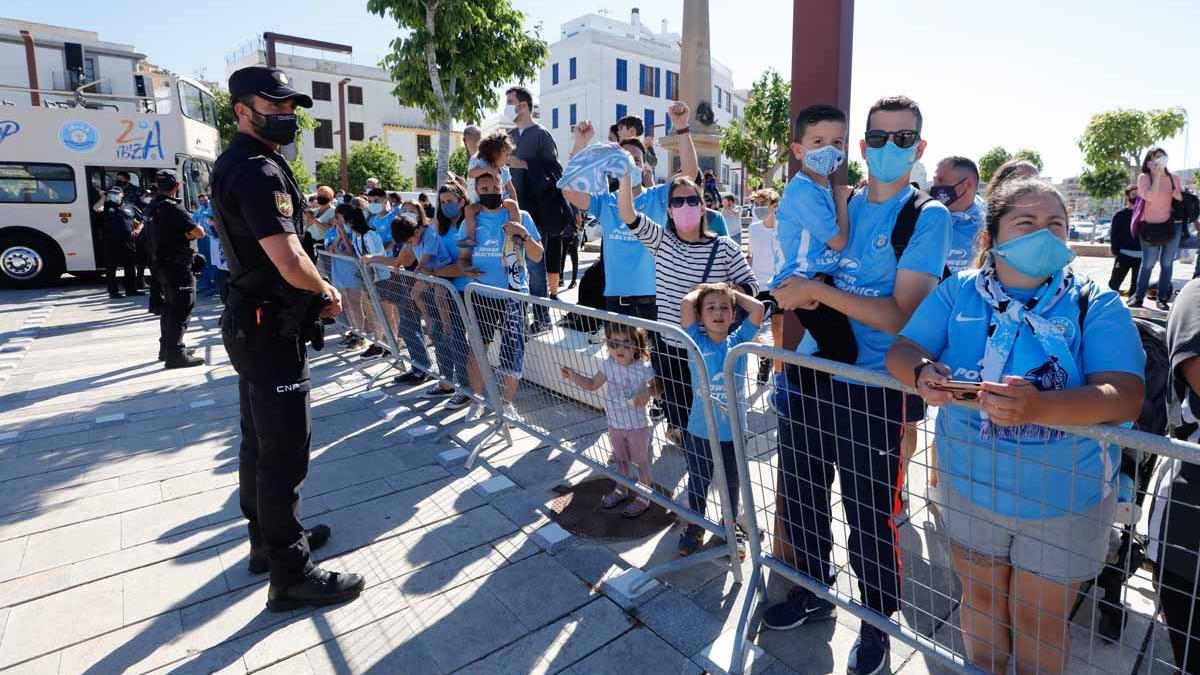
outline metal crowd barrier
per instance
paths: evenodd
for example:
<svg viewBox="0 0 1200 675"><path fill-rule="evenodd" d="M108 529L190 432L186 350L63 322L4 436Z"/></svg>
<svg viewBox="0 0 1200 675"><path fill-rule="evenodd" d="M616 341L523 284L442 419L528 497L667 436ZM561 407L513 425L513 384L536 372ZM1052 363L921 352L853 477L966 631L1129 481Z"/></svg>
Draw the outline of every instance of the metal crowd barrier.
<svg viewBox="0 0 1200 675"><path fill-rule="evenodd" d="M375 292L372 275L357 257L318 250L317 266L319 271L341 295L343 310L333 321L338 332L356 335L384 350L386 359L392 363L399 353L393 326L383 319L386 315ZM361 371L371 365L372 361L360 361L352 363L353 367ZM368 386L372 386L381 373L377 373L371 378ZM337 339L330 335L330 343Z"/></svg>
<svg viewBox="0 0 1200 675"><path fill-rule="evenodd" d="M959 404L923 410L913 391L883 373L749 343L732 349L724 366L734 435L753 572L737 621L734 653L740 658L752 615L784 597L767 598L767 569L918 650L935 665L962 672L1004 672L1014 663L1018 672L1136 672L1175 669L1175 660L1200 660L1200 643L1181 648L1191 634L1200 638L1200 604L1195 573L1176 581L1175 602L1192 603L1197 629L1168 629L1156 620L1163 581L1144 563L1142 548L1196 558L1197 550L1181 551L1160 540L1163 522L1200 515L1193 504L1159 497L1152 512L1150 495L1161 482L1150 480L1157 462L1200 464L1200 446L1123 427L988 427L968 433ZM755 383L750 357L793 365L802 387ZM1013 455L994 446L996 437L1011 438L1029 467L1014 484L996 483L995 462ZM891 393L868 399L851 395L845 380L868 384ZM1010 549L1014 558L1007 567L998 561ZM746 366L739 384L736 366L743 359ZM1055 490L1042 489L1039 482L1049 478ZM935 421L949 414L940 430ZM1018 517L997 516L999 509Z"/></svg>
<svg viewBox="0 0 1200 675"><path fill-rule="evenodd" d="M714 537L696 552L642 570L629 589L631 596L656 577L703 562L724 559L739 582L742 578L735 531L735 510L727 494L725 471L718 444L700 439L688 451L668 435L666 423L652 422L649 431L649 467L642 467L634 460L630 467L633 478L620 471L604 408L603 388L590 393L563 378L564 367L591 378L607 355L605 326L629 327L643 331L649 343L659 338L678 344L702 377L690 384L701 401L710 400L707 373L695 343L678 327L473 283L466 288L466 306L470 321L482 339L484 359L494 374L504 403L501 408L503 419L547 445L567 454L629 491L633 497L644 497ZM716 423L711 406L705 405L703 411L707 438L716 439ZM535 316L548 314L548 321L540 326L530 326ZM697 481L689 496L689 480ZM649 480L639 469L649 468Z"/></svg>

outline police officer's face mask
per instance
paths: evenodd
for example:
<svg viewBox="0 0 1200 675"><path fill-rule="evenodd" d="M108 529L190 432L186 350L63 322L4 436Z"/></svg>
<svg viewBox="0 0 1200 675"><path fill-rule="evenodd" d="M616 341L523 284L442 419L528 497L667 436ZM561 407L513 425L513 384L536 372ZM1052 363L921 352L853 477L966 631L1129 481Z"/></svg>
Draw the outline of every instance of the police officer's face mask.
<svg viewBox="0 0 1200 675"><path fill-rule="evenodd" d="M294 141L298 130L298 117L295 113L263 114L250 107L252 124L260 135L267 140L280 145L288 145Z"/></svg>

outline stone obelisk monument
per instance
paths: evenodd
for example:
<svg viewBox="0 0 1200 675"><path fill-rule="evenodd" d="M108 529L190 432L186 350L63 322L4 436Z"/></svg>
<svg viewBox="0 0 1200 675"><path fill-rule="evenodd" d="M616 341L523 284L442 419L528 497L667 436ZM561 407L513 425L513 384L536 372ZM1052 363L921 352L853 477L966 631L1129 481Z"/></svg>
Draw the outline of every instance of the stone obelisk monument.
<svg viewBox="0 0 1200 675"><path fill-rule="evenodd" d="M697 153L701 170L710 168L720 177L720 164L719 131L715 124L715 116L712 99L713 93L711 70L710 26L708 0L683 0L683 13L679 86L679 98L691 107L690 131ZM671 155L670 165L672 174L680 170L677 150L678 140L673 134L664 138L660 143Z"/></svg>

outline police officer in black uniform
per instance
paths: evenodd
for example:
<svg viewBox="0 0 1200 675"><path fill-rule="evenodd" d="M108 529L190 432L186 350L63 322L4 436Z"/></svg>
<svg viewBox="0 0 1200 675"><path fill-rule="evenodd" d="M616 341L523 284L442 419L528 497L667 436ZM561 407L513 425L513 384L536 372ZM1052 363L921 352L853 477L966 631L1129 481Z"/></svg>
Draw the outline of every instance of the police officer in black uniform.
<svg viewBox="0 0 1200 675"><path fill-rule="evenodd" d="M119 187L114 186L108 190L104 208L104 249L108 290L110 297L119 298L127 295L144 295L137 287L135 263L136 244L143 222L142 212L133 204L124 203L124 195ZM116 275L118 268L123 268L123 282L125 293L121 292L117 282Z"/></svg>
<svg viewBox="0 0 1200 675"><path fill-rule="evenodd" d="M361 575L326 571L316 566L309 554L327 541L331 529L321 524L307 530L300 524L300 487L307 474L311 439L310 388L306 338L318 341L322 317L332 317L341 311L340 295L321 275L302 247L304 197L279 147L293 142L298 128L295 106L312 107L312 98L293 89L283 71L254 65L232 73L228 85L239 130L214 166L211 187L215 223L230 270L229 299L221 320L223 343L239 379L242 438L240 453L240 505L249 523L251 573L271 572L267 606L273 611L331 604L355 598L365 585Z"/></svg>
<svg viewBox="0 0 1200 675"><path fill-rule="evenodd" d="M193 259L196 254L193 241L205 236L204 230L193 223L190 215L182 207L177 198L180 187L176 173L165 168L157 172L155 179L157 191L146 211L149 220L146 230L150 258L154 261L153 272L163 295L163 304L160 315L160 348L158 357L168 369L200 366L206 362L201 358L193 355L183 346L183 336L195 305L196 295L196 281L192 273Z"/></svg>

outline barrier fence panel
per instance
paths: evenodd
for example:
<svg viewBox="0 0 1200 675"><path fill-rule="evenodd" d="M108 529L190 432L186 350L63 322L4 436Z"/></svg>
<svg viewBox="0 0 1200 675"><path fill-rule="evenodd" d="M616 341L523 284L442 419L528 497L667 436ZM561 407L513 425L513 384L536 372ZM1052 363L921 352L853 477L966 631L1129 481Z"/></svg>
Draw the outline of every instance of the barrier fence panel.
<svg viewBox="0 0 1200 675"><path fill-rule="evenodd" d="M393 326L379 319L384 314L374 293L372 275L358 258L325 251L318 251L318 269L341 295L343 310L334 320L339 331L356 335L386 351L394 356L397 352Z"/></svg>
<svg viewBox="0 0 1200 675"><path fill-rule="evenodd" d="M396 337L397 354L405 358L416 369L446 386L452 387L455 393L468 398L486 414L494 416L498 424L495 430L503 433L511 446L511 435L497 413L501 408L500 395L492 377L484 378L477 364L481 362L479 355L486 353L477 330L467 329L470 324L462 293L449 280L376 263L369 266L373 292L380 308L380 321L388 326ZM481 448L492 434L488 433L476 441L476 448Z"/></svg>
<svg viewBox="0 0 1200 675"><path fill-rule="evenodd" d="M563 452L613 481L629 495L611 508L629 510L630 515L652 502L672 512L689 527L679 528L669 536L688 534L689 554L641 571L646 575L631 589L634 595L648 579L707 560L726 559L740 582L739 546L734 521L738 505L729 499L728 485L736 486L737 476L725 471L735 468L731 445L724 454L716 442L718 423L710 405L689 406L693 394L699 403L710 400L709 374L694 342L678 327L473 283L466 289L466 308L486 354L487 373L498 382L504 419L545 444ZM652 391L666 395L666 389L679 394L670 418L659 421L646 416ZM663 344L673 345L674 361L662 363Z"/></svg>
<svg viewBox="0 0 1200 675"><path fill-rule="evenodd" d="M730 351L724 373L747 523L753 567L752 588L739 612L738 638L746 636L754 610L786 598L766 598L766 569L800 586L788 596L794 603L808 593L864 620L944 666L963 671L1072 672L1134 673L1143 667L1165 672L1187 662L1186 672L1200 672L1200 642L1189 644L1187 636L1200 632L1196 544L1200 543L1199 496L1187 501L1184 488L1171 497L1158 488L1200 463L1200 446L1118 426L1049 427L1028 423L1008 427L990 421L968 403L926 408L918 396L885 374L749 343ZM738 373L738 361L782 360L788 372L765 384ZM1155 622L1160 605L1170 611L1172 602L1180 630ZM763 628L785 614L767 612ZM1142 551L1160 561L1155 574ZM1151 480L1157 463L1166 480ZM1194 613L1197 631L1186 628ZM751 362L740 371L754 373Z"/></svg>

